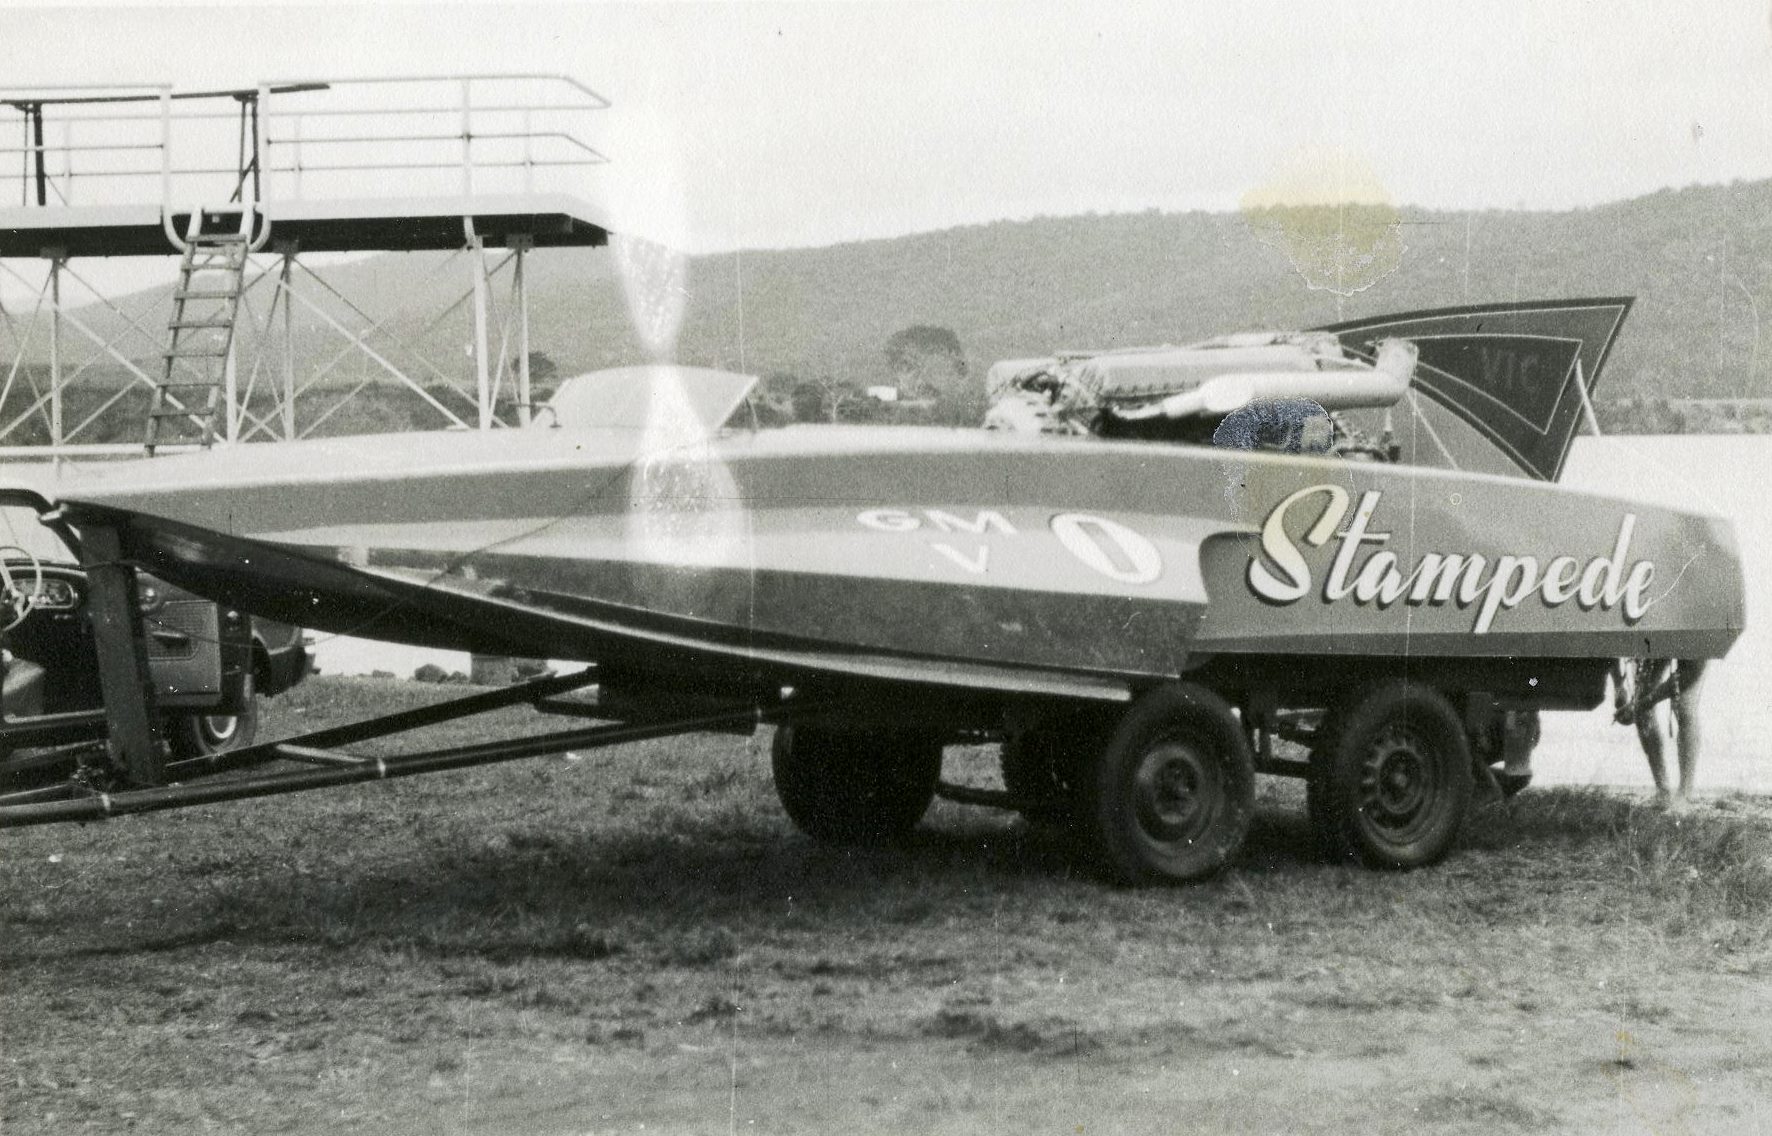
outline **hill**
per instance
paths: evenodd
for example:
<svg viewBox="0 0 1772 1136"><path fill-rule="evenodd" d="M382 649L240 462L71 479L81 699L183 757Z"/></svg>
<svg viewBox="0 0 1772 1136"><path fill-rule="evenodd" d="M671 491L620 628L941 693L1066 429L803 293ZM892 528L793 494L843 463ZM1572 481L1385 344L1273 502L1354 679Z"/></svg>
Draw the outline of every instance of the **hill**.
<svg viewBox="0 0 1772 1136"><path fill-rule="evenodd" d="M1631 294L1639 299L1613 359L1605 390L1608 397L1735 398L1772 395L1772 351L1758 347L1760 308L1772 319L1772 180L1670 190L1607 205L1569 211L1366 211L1359 224L1386 227L1387 274L1350 295L1313 287L1273 232L1273 217L1204 212L1077 216L1002 222L818 248L749 251L687 258L679 274L638 297L652 314L681 296L682 316L674 356L682 362L866 385L892 381L884 347L892 334L917 324L952 330L974 378L993 360L1069 347L1108 347L1187 339L1250 327L1298 327L1374 313L1459 303L1564 296ZM539 250L529 259L532 344L564 374L649 359L620 282L622 257L610 250ZM398 337L421 346L443 374L467 377L467 319L460 311L432 327L433 316L467 289L465 262L427 254L386 254L323 270L327 280ZM298 346L306 371L323 365L345 342L306 310L298 312ZM120 300L149 326L164 326L164 291ZM112 313L92 307L79 314L101 335L121 330ZM356 383L377 373L354 364L331 373L331 381Z"/></svg>
<svg viewBox="0 0 1772 1136"><path fill-rule="evenodd" d="M744 253L693 261L682 354L687 361L770 370L878 375L884 370L882 342L901 326L927 322L955 330L975 371L993 360L1069 346L1108 347L1188 339L1249 327L1300 327L1363 315L1456 303L1589 295L1635 294L1639 301L1617 347L1608 393L1718 398L1768 394L1772 352L1756 349L1758 308L1772 316L1772 182L1671 191L1593 209L1553 213L1490 211L1464 215L1404 210L1396 218L1402 250L1396 271L1348 297L1309 287L1291 262L1242 216L1201 213L1071 217L1010 222L820 249Z"/></svg>

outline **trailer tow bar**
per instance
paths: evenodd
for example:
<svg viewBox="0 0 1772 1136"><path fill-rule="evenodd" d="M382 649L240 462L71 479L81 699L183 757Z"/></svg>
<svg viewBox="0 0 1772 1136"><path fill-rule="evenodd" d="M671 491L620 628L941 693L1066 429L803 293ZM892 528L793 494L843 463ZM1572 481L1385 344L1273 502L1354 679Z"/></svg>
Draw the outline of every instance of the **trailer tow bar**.
<svg viewBox="0 0 1772 1136"><path fill-rule="evenodd" d="M173 763L170 769L202 775L203 780L102 792L74 781L55 787L61 799L46 799L49 789L0 795L0 828L101 820L113 817L445 771L690 733L727 730L749 724L773 723L831 710L831 703L785 697L773 703L746 703L698 714L616 722L525 737L384 756L366 756L336 748L523 702L535 703L595 681L594 669L570 675L540 680L223 754L216 758ZM275 761L297 761L308 768L212 779L206 775Z"/></svg>

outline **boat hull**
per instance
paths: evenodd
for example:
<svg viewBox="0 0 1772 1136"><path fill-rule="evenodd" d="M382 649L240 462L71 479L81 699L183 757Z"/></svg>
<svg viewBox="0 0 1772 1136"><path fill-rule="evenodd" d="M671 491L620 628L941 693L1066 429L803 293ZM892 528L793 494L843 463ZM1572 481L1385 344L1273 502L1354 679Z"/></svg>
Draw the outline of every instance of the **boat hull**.
<svg viewBox="0 0 1772 1136"><path fill-rule="evenodd" d="M551 430L342 439L232 450L76 471L51 488L78 523L122 523L130 556L176 583L267 615L324 630L431 645L577 658L655 670L728 671L770 681L808 671L1019 691L1111 695L1224 658L1390 660L1606 659L1639 654L1718 658L1744 627L1740 562L1727 521L1523 480L1383 464L1146 444L899 428L796 427L666 446L640 432Z"/></svg>

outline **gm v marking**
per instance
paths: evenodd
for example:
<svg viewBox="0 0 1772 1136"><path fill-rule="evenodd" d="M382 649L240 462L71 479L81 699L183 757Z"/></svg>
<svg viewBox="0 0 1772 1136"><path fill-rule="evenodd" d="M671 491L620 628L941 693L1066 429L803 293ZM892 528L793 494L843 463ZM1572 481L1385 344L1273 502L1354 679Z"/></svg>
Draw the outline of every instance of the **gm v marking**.
<svg viewBox="0 0 1772 1136"><path fill-rule="evenodd" d="M1062 513L1050 517L1049 528L1061 546L1080 563L1107 579L1130 585L1146 585L1162 576L1162 555L1148 538L1121 522L1087 513ZM971 576L989 574L991 546L984 538L995 536L1019 540L1024 535L1006 516L995 510L980 510L968 516L944 509L927 509L916 512L900 508L881 508L858 513L857 522L870 530L886 533L938 532L944 536L965 535L981 538L977 543L962 546L947 540L930 541L929 548Z"/></svg>

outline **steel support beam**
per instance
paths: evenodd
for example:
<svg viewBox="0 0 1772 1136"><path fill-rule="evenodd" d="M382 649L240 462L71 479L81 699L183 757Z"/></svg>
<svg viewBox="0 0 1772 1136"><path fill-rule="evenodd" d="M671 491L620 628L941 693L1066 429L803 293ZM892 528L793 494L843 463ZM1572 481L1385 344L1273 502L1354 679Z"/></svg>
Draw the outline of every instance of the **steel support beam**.
<svg viewBox="0 0 1772 1136"><path fill-rule="evenodd" d="M518 321L518 425L526 427L531 423L532 403L529 308L525 270L526 254L534 244L531 236L512 238L515 258L513 284L514 297Z"/></svg>
<svg viewBox="0 0 1772 1136"><path fill-rule="evenodd" d="M45 148L43 106L42 102L35 102L27 105L26 113L34 126L34 168L37 205L42 208L48 206L47 181L45 162Z"/></svg>
<svg viewBox="0 0 1772 1136"><path fill-rule="evenodd" d="M478 425L481 430L490 430L493 423L493 398L490 378L488 340L488 284L486 274L484 240L476 234L471 241L470 269L472 273L473 293L473 346L476 375L476 398L478 410Z"/></svg>
<svg viewBox="0 0 1772 1136"><path fill-rule="evenodd" d="M238 333L232 338L221 385L228 418L217 426L217 435L235 443L261 438L293 440L311 432L320 420L303 423L296 409L317 378L354 352L362 353L458 427L489 429L534 418L528 259L534 245L530 234L512 234L490 260L481 236L463 243L472 274L468 287L452 305L415 334L421 336L453 316L454 307L469 306L476 389L463 391L459 369L452 375L389 326L405 309L374 319L301 261L299 247L288 241L277 242L277 263L263 268L246 291L265 278L273 279L273 298L261 324L252 316L258 339L242 348ZM164 342L133 315L85 280L61 248L44 247L45 276L31 281L1 259L0 272L37 290L37 304L30 321L5 321L18 343L9 369L0 361L0 395L10 395L19 378L27 378L25 341L40 328L46 339L50 381L23 410L0 424L0 439L10 435L30 418L41 416L56 448L66 448L128 394L120 387L77 422L67 422L65 394L90 369L109 360L128 371L135 384L151 387L157 383L118 344L136 334L160 347ZM302 376L296 359L294 305L300 303L347 341L336 356L313 375ZM413 355L440 383L475 403L475 415L457 414L370 344L372 336L383 336ZM79 298L68 299L63 278L86 289L121 325L106 339L78 315ZM294 280L302 273L368 324L357 333L301 291ZM261 418L251 407L259 368L278 376L279 406ZM508 368L520 413L507 420L496 413ZM283 303L280 348L271 344L277 302ZM88 340L98 349L81 360L71 349L78 338ZM508 265L514 269L508 287L497 279ZM498 339L492 337L494 319L499 320ZM334 405L319 416L322 420L340 407Z"/></svg>
<svg viewBox="0 0 1772 1136"><path fill-rule="evenodd" d="M61 293L61 273L65 260L65 251L58 249L45 249L45 253L50 260L49 277L49 288L51 303L51 314L49 348L50 358L50 433L52 446L60 446L65 442L62 388L63 384L61 341L62 310Z"/></svg>
<svg viewBox="0 0 1772 1136"><path fill-rule="evenodd" d="M281 258L278 289L273 299L273 310L266 319L274 318L275 301L281 299L283 306L283 340L282 363L283 395L281 400L284 441L294 441L298 438L295 413L296 387L294 354L293 305L290 299L294 263L297 249L293 243L281 242L276 249Z"/></svg>
<svg viewBox="0 0 1772 1136"><path fill-rule="evenodd" d="M243 408L238 387L237 349L238 336L230 331L227 352L223 360L225 403L224 440L230 444L238 441L239 431ZM239 303L244 304L243 298Z"/></svg>

